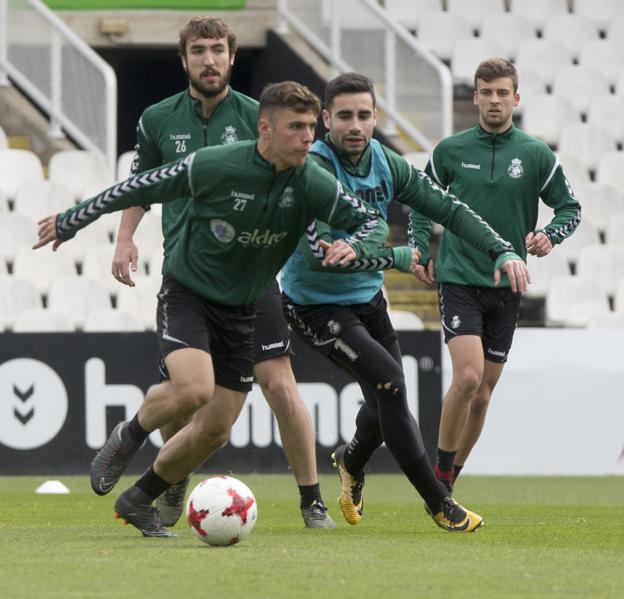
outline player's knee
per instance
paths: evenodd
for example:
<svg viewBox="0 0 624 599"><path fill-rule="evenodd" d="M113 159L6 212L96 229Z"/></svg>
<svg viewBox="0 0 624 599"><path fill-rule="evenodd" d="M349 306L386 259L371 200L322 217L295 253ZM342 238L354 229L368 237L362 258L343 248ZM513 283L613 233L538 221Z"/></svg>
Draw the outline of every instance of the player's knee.
<svg viewBox="0 0 624 599"><path fill-rule="evenodd" d="M187 415L194 413L208 403L213 394L213 387L199 383L193 383L176 388L176 396L179 402L180 408L180 412Z"/></svg>
<svg viewBox="0 0 624 599"><path fill-rule="evenodd" d="M375 387L378 395L381 395L389 397L404 397L406 392L404 376L400 369L389 372L389 376L383 378L383 380L377 381Z"/></svg>
<svg viewBox="0 0 624 599"><path fill-rule="evenodd" d="M471 411L477 414L482 414L486 412L489 406L491 394L487 393L482 393L477 393L472 402Z"/></svg>
<svg viewBox="0 0 624 599"><path fill-rule="evenodd" d="M474 368L468 367L459 371L454 377L454 384L461 396L466 396L473 397L477 391L481 382L482 373Z"/></svg>
<svg viewBox="0 0 624 599"><path fill-rule="evenodd" d="M264 395L273 411L286 412L290 412L294 411L294 405L297 400L297 396L296 389L291 381L279 376L268 377L263 382L261 386Z"/></svg>

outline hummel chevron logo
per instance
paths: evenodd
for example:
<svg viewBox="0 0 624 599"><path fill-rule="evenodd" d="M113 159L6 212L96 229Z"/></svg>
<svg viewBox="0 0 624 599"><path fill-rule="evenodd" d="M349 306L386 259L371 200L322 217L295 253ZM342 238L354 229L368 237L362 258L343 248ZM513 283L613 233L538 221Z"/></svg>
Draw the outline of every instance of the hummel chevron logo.
<svg viewBox="0 0 624 599"><path fill-rule="evenodd" d="M27 424L29 420L31 420L35 413L34 407L27 411L28 407L24 405L23 407L18 405L13 408L13 413L17 420L19 420L23 425ZM30 399L34 392L34 385L32 385L27 389L22 391L14 384L13 389L14 395L24 404Z"/></svg>

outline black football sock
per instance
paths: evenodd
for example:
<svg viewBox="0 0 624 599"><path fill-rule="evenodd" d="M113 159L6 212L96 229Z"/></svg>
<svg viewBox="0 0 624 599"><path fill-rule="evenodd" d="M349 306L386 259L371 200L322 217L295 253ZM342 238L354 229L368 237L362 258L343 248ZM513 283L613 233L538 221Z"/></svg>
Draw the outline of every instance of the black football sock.
<svg viewBox="0 0 624 599"><path fill-rule="evenodd" d="M455 464L453 467L454 471L454 478L457 479L460 473L464 466L465 465L459 465Z"/></svg>
<svg viewBox="0 0 624 599"><path fill-rule="evenodd" d="M437 463L439 467L442 471L448 472L453 470L453 464L456 453L456 451L447 451L443 450L438 447L437 450Z"/></svg>
<svg viewBox="0 0 624 599"><path fill-rule="evenodd" d="M310 506L316 501L322 504L322 500L320 492L320 487L319 483L311 485L298 485L300 496L300 507L302 508Z"/></svg>
<svg viewBox="0 0 624 599"><path fill-rule="evenodd" d="M151 466L133 485L141 490L152 500L156 499L159 496L172 485L172 484L165 480L156 473Z"/></svg>
<svg viewBox="0 0 624 599"><path fill-rule="evenodd" d="M356 477L363 474L365 466L369 461L379 445L369 443L360 436L357 431L354 436L347 446L344 456L345 465L348 471L352 476Z"/></svg>
<svg viewBox="0 0 624 599"><path fill-rule="evenodd" d="M144 429L138 422L138 412L130 421L125 429L127 433L129 438L133 441L138 444L143 443L150 433Z"/></svg>

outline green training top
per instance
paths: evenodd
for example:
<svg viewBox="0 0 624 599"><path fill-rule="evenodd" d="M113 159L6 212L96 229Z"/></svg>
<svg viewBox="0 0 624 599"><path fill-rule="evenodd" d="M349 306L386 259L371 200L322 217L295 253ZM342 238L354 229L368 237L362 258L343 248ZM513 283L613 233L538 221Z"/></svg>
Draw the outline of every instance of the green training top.
<svg viewBox="0 0 624 599"><path fill-rule="evenodd" d="M441 186L456 195L482 217L503 237L511 242L519 255L526 260L525 236L534 230L537 222L539 198L555 210L554 219L542 230L554 245L560 243L576 229L581 219L581 209L557 159L546 144L530 136L512 125L506 132L498 134L490 133L478 126L446 138L437 145L426 168L427 173ZM493 286L491 261L453 233L447 230L443 234L436 262L436 281L488 287ZM500 286L509 286L508 278L504 275Z"/></svg>
<svg viewBox="0 0 624 599"><path fill-rule="evenodd" d="M201 149L184 159L130 178L56 216L57 239L66 240L102 214L134 206L170 201L190 196L188 212L177 240L171 247L164 273L211 301L228 305L242 305L255 302L263 293L291 254L308 225L316 218L352 234L346 240L353 248L359 260L373 256L386 239L388 230L386 223L378 214L355 196L345 192L341 184L330 174L308 159L303 166L278 172L257 153L256 143L250 141Z"/></svg>
<svg viewBox="0 0 624 599"><path fill-rule="evenodd" d="M257 134L258 101L228 88L228 94L215 108L209 119L203 116L201 102L191 96L188 89L148 107L143 113L138 123L136 153L131 172L137 174L180 159L203 147L221 145L247 140L256 140ZM189 205L186 197L163 205L162 216L165 263L182 229L186 210Z"/></svg>

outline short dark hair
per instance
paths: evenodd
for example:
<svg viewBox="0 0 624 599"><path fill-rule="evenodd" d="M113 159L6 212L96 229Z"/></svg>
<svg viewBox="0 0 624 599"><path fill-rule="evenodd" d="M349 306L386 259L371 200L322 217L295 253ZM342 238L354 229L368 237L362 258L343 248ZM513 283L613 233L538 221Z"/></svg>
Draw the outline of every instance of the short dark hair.
<svg viewBox="0 0 624 599"><path fill-rule="evenodd" d="M488 83L498 78L505 77L512 79L514 93L516 93L518 88L518 74L514 65L509 61L503 58L490 58L483 61L479 64L474 76L474 89L477 90L477 80L480 79Z"/></svg>
<svg viewBox="0 0 624 599"><path fill-rule="evenodd" d="M284 81L282 82L268 84L263 90L259 99L259 112L261 115L279 109L289 109L295 112L300 113L312 112L317 116L320 114L321 106L319 98L307 87L295 81Z"/></svg>
<svg viewBox="0 0 624 599"><path fill-rule="evenodd" d="M372 97L373 107L376 107L376 99L373 81L361 74L352 72L348 72L337 76L326 84L324 103L325 108L330 109L335 97L342 94L369 93Z"/></svg>
<svg viewBox="0 0 624 599"><path fill-rule="evenodd" d="M185 57L186 55L186 45L189 40L203 38L216 39L227 38L230 58L234 56L237 49L237 41L234 33L222 19L215 17L197 17L190 20L179 32L179 55Z"/></svg>

